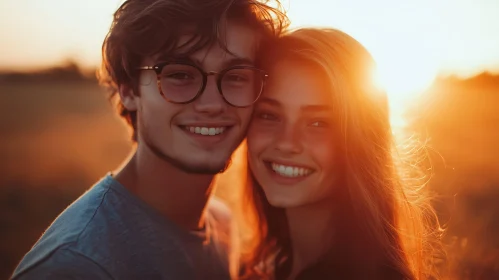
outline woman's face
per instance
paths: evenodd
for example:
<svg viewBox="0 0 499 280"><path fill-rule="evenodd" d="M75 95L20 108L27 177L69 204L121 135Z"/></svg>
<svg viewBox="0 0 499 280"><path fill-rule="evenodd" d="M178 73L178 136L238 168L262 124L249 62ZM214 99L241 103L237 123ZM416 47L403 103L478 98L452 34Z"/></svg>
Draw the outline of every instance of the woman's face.
<svg viewBox="0 0 499 280"><path fill-rule="evenodd" d="M311 66L307 66L293 61L282 61L272 69L270 78L263 95L255 108L254 116L248 132L248 140L249 165L257 181L262 187L270 204L277 207L290 208L316 203L325 199L331 195L333 186L341 175L341 161L338 147L339 142L337 122L332 106L333 102L333 94L326 85L326 81L320 78L319 72Z"/></svg>

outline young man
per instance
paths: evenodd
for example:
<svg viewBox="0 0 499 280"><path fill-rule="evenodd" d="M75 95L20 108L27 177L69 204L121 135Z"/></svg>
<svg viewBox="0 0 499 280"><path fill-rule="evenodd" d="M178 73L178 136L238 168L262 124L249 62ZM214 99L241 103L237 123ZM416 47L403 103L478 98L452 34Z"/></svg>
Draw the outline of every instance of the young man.
<svg viewBox="0 0 499 280"><path fill-rule="evenodd" d="M227 226L227 216L219 205L207 203L210 197L210 185L215 175L225 169L232 153L244 138L254 103L262 92L267 74L255 66L259 46L265 41L279 35L286 22L283 14L267 5L251 0L126 0L115 13L113 23L103 45L103 68L100 79L111 88L113 95L119 96L119 109L132 128L136 148L134 154L121 170L105 177L63 212L22 260L13 275L15 279L229 279L228 258L222 237Z"/></svg>

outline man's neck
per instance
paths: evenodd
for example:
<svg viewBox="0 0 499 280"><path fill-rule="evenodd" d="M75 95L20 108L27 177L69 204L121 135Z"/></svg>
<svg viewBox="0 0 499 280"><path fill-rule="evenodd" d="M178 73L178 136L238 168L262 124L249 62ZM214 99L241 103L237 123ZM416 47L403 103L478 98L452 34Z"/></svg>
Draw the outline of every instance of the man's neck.
<svg viewBox="0 0 499 280"><path fill-rule="evenodd" d="M211 194L211 185L214 175L206 175L190 174L181 170L157 156L147 148L138 148L130 159L122 169L116 173L115 178L130 191L161 214L174 222L181 227L187 230L201 229L204 225L204 210L207 202Z"/></svg>
<svg viewBox="0 0 499 280"><path fill-rule="evenodd" d="M319 260L330 248L332 241L334 228L332 219L333 213L331 208L331 204L325 201L319 204L308 205L300 207L286 209L286 214L288 221L293 252L293 261L291 275L290 279L294 279L303 269Z"/></svg>

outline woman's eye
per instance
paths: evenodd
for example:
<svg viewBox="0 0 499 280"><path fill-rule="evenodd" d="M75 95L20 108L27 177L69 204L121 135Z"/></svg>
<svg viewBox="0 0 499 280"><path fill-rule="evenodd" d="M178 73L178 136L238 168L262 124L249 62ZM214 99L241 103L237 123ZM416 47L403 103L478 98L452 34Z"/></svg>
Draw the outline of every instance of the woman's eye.
<svg viewBox="0 0 499 280"><path fill-rule="evenodd" d="M315 121L311 123L310 126L315 127L327 127L329 126L327 122L321 121Z"/></svg>
<svg viewBox="0 0 499 280"><path fill-rule="evenodd" d="M269 120L269 121L273 120L277 120L277 117L274 115L269 113L261 112L263 113L258 113L257 116L259 119L265 120Z"/></svg>

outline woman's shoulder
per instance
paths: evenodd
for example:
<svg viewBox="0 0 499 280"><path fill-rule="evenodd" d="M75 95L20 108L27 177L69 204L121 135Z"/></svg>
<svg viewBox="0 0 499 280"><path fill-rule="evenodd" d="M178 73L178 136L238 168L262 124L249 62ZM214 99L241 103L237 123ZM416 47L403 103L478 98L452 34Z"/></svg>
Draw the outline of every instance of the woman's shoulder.
<svg viewBox="0 0 499 280"><path fill-rule="evenodd" d="M230 209L223 201L216 197L213 197L208 201L207 206L207 213L210 218L210 219L214 219L217 223L228 225L232 222L232 214Z"/></svg>
<svg viewBox="0 0 499 280"><path fill-rule="evenodd" d="M225 252L228 252L232 244L233 232L233 226L232 215L229 207L222 201L217 198L211 198L207 205L206 214L206 222L207 230L211 240L215 242L216 245Z"/></svg>

